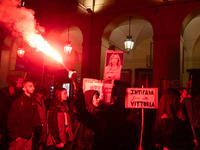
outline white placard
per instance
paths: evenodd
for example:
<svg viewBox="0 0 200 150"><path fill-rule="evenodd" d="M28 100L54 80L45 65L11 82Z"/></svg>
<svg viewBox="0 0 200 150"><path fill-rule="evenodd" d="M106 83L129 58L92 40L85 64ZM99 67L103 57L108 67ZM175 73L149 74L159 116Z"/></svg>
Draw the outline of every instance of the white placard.
<svg viewBox="0 0 200 150"><path fill-rule="evenodd" d="M158 107L158 88L126 88L125 104L125 108L142 108L153 109L157 109Z"/></svg>

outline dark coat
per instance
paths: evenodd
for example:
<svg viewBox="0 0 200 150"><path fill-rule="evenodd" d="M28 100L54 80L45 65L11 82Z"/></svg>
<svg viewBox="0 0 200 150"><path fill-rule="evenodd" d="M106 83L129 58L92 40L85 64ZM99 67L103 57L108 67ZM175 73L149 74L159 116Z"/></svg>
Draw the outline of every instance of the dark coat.
<svg viewBox="0 0 200 150"><path fill-rule="evenodd" d="M6 127L7 123L7 119L9 110L10 110L11 104L14 100L16 98L15 94L11 96L9 92L9 87L6 87L3 92L3 94L1 98L0 99L0 132L1 130L1 129Z"/></svg>
<svg viewBox="0 0 200 150"><path fill-rule="evenodd" d="M93 106L92 101L93 95L98 91L94 90L89 90L84 93L84 96L81 88L79 91L74 91L74 104L76 117L78 122L78 126L76 132L75 131L75 136L70 148L72 150L77 149L75 150L83 149L106 150L110 150L114 149L117 150L121 149L122 145L122 140L123 136L122 129L122 113L120 108L117 104L109 105L100 102L98 108Z"/></svg>
<svg viewBox="0 0 200 150"><path fill-rule="evenodd" d="M28 95L22 94L21 97L12 102L11 107L8 114L7 125L9 133L11 140L14 140L19 137L21 138L30 139L32 135L34 132L35 113L35 104L31 97L26 96Z"/></svg>
<svg viewBox="0 0 200 150"><path fill-rule="evenodd" d="M70 149L77 149L75 150L82 149L93 149L97 150L99 149L103 149L103 138L104 140L103 133L103 124L104 120L103 119L103 115L102 111L98 108L93 107L92 102L92 98L95 92L98 92L94 90L89 90L85 92L85 96L83 93L82 89L80 89L77 93L75 90L74 95L74 104L76 117L78 122L78 126L76 131L74 140L72 142Z"/></svg>
<svg viewBox="0 0 200 150"><path fill-rule="evenodd" d="M73 135L71 124L70 116L69 113L69 109L66 103L61 103L63 104L59 105L55 102L53 102L49 108L48 115L47 113L48 119L48 131L47 146L61 143L61 142L66 144L69 142L67 141L72 141ZM66 134L65 125L65 119L67 119L67 122L68 130ZM64 113L65 112L66 112L66 117L68 118L65 118Z"/></svg>

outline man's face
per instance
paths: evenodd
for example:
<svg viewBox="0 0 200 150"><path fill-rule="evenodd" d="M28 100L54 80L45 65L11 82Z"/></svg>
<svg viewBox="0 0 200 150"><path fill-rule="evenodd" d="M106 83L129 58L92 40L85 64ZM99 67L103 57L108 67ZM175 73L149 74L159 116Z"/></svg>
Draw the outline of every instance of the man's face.
<svg viewBox="0 0 200 150"><path fill-rule="evenodd" d="M32 82L28 82L24 84L24 88L23 89L25 93L29 94L33 94L35 88Z"/></svg>
<svg viewBox="0 0 200 150"><path fill-rule="evenodd" d="M182 93L182 98L187 98L188 97L187 90L184 89Z"/></svg>
<svg viewBox="0 0 200 150"><path fill-rule="evenodd" d="M13 95L15 91L13 86L10 86L9 88L9 92L11 96Z"/></svg>
<svg viewBox="0 0 200 150"><path fill-rule="evenodd" d="M98 107L100 99L99 97L99 93L95 93L93 96L92 104L96 107Z"/></svg>

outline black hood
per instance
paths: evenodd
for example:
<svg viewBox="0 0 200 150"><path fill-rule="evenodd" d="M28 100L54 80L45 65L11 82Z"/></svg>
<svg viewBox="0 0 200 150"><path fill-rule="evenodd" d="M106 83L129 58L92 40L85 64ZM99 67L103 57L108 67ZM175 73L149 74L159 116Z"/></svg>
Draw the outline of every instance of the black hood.
<svg viewBox="0 0 200 150"><path fill-rule="evenodd" d="M93 113L93 109L94 109L92 102L93 95L96 93L98 93L98 91L96 90L87 90L87 92L86 90L84 94L85 98L85 102L87 110L91 113Z"/></svg>

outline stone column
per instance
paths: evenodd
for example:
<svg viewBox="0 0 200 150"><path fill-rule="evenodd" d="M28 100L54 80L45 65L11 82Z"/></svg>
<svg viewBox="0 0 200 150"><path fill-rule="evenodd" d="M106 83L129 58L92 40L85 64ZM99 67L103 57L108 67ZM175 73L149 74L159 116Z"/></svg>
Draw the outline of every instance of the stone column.
<svg viewBox="0 0 200 150"><path fill-rule="evenodd" d="M90 60L91 58L91 69L90 76L91 78L100 79L100 71L101 55L101 40L97 41L93 41L92 47L92 51L91 55L92 53Z"/></svg>
<svg viewBox="0 0 200 150"><path fill-rule="evenodd" d="M171 80L180 80L180 34L169 34L171 35L166 34L164 35L154 35L153 39L154 43L153 52L153 87L158 87L160 92L160 82L161 78L165 78Z"/></svg>
<svg viewBox="0 0 200 150"><path fill-rule="evenodd" d="M101 42L100 40L98 41L92 41L92 50L90 49L90 45L91 46L89 42L87 43L83 43L82 46L83 46L82 57L81 74L81 78L89 78L100 79L100 70L101 54Z"/></svg>
<svg viewBox="0 0 200 150"><path fill-rule="evenodd" d="M90 63L90 42L86 42L82 43L82 57L81 72L81 82L83 78L89 78Z"/></svg>

